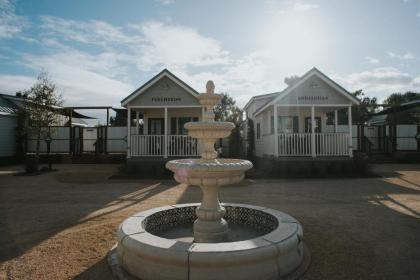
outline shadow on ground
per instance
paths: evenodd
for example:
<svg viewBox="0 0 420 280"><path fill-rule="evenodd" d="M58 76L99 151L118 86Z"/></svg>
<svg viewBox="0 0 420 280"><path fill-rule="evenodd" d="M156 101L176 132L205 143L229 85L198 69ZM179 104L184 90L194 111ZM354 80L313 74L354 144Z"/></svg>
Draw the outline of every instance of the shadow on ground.
<svg viewBox="0 0 420 280"><path fill-rule="evenodd" d="M119 223L127 217L139 211L167 204L195 202L200 200L201 194L197 187L188 187L169 181L107 180L114 171L113 166L73 165L62 166L56 174L36 178L4 176L0 178L0 271L15 279L113 279L106 263L106 254L115 242L115 232ZM249 180L237 186L224 187L221 191L221 201L261 205L289 213L303 224L305 241L311 251L313 263L302 279L414 279L419 275L420 243L420 166L398 166L381 169L382 178L287 180Z"/></svg>

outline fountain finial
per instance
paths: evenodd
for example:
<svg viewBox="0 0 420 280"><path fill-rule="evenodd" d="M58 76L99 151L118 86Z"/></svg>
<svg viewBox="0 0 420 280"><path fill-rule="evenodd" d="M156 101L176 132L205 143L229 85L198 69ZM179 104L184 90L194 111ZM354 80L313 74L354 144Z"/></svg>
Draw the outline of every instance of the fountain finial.
<svg viewBox="0 0 420 280"><path fill-rule="evenodd" d="M208 80L210 81L207 81L206 86L206 93L209 94L214 94L214 92L215 86L213 81L212 80Z"/></svg>

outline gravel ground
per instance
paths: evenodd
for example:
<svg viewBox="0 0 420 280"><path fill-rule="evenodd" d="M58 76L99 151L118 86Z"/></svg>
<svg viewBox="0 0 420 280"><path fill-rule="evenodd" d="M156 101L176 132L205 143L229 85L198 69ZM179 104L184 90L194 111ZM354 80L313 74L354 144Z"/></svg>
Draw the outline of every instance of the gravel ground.
<svg viewBox="0 0 420 280"><path fill-rule="evenodd" d="M56 165L59 171L35 176L12 176L22 168L20 166L0 167L0 279L112 279L106 260L106 254L115 242L115 233L118 225L128 216L139 211L167 204L195 202L200 200L199 188L176 185L173 181L143 180L109 180L109 176L116 174L118 165ZM222 188L221 201L262 205L287 212L299 220L303 224L305 241L312 253L312 264L302 279L420 279L420 165L376 165L373 170L383 177L352 179L268 180L246 181L240 185Z"/></svg>

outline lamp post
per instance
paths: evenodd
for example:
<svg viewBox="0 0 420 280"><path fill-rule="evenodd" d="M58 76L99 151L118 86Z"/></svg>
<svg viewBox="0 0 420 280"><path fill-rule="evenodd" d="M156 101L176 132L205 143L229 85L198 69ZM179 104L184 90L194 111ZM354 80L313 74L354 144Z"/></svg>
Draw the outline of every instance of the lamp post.
<svg viewBox="0 0 420 280"><path fill-rule="evenodd" d="M48 167L51 172L52 169L50 155L50 146L53 139L52 138L50 135L49 131L48 133L44 140L45 140L45 141L47 145L47 153L48 163Z"/></svg>

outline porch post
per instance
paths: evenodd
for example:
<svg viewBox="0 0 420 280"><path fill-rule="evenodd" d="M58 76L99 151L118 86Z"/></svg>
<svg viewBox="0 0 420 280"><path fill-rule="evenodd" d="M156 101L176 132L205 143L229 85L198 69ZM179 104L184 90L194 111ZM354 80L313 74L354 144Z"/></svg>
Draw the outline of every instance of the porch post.
<svg viewBox="0 0 420 280"><path fill-rule="evenodd" d="M127 130L128 128L127 135L127 158L131 158L131 145L130 147L131 141L131 109L128 105L127 108Z"/></svg>
<svg viewBox="0 0 420 280"><path fill-rule="evenodd" d="M204 106L200 107L202 108L202 112L201 121L205 121L205 107Z"/></svg>
<svg viewBox="0 0 420 280"><path fill-rule="evenodd" d="M313 158L317 157L316 156L316 152L315 145L316 147L315 140L315 108L313 105L311 108L311 153Z"/></svg>
<svg viewBox="0 0 420 280"><path fill-rule="evenodd" d="M136 134L140 133L139 132L139 113L136 109Z"/></svg>
<svg viewBox="0 0 420 280"><path fill-rule="evenodd" d="M277 158L279 156L279 152L278 131L278 109L277 104L274 104L274 108L273 112L274 116L274 145L275 145L274 150L274 154Z"/></svg>
<svg viewBox="0 0 420 280"><path fill-rule="evenodd" d="M338 110L334 110L334 132L337 133L338 129Z"/></svg>
<svg viewBox="0 0 420 280"><path fill-rule="evenodd" d="M350 105L349 104L348 111L348 117L349 135L349 156L352 157L353 157L353 147L352 130L352 109L351 111L352 106Z"/></svg>
<svg viewBox="0 0 420 280"><path fill-rule="evenodd" d="M168 156L168 137L167 133L168 129L168 120L167 122L168 116L168 108L166 107L164 107L164 134L165 132L164 141L164 158L167 158Z"/></svg>

